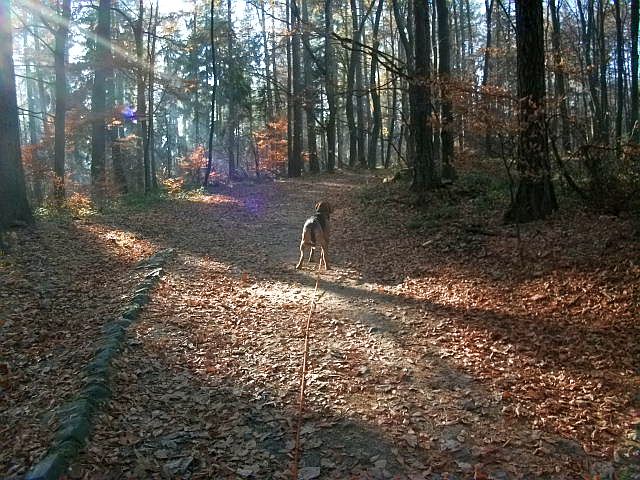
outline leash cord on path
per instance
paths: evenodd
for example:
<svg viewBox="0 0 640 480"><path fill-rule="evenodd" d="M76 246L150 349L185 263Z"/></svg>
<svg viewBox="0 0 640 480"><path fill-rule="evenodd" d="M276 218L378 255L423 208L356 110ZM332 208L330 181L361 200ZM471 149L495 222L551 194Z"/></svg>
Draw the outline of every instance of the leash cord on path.
<svg viewBox="0 0 640 480"><path fill-rule="evenodd" d="M320 269L322 258L321 256L316 273L316 281L311 304L307 318L305 333L304 350L300 384L299 404L298 409L298 415L295 433L295 441L293 465L291 470L293 480L297 480L298 476L298 466L300 454L300 435L302 424L304 407L306 380L306 375L308 360L310 331L311 319L315 311L316 303L316 295L318 288L320 273Z"/></svg>

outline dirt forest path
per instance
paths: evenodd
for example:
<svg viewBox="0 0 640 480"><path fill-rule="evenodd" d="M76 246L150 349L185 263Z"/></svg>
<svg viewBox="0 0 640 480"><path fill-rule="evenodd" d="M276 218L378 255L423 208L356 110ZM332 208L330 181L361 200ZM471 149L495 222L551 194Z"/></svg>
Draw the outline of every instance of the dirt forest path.
<svg viewBox="0 0 640 480"><path fill-rule="evenodd" d="M129 330L126 346L115 362L111 400L99 418L86 451L72 469L69 479L177 478L192 479L284 479L290 476L305 321L315 285L315 265L295 270L301 226L318 199L334 203L330 257L333 269L320 275L318 307L312 320L310 357L303 428L300 479L452 479L583 478L591 472L611 479L612 465L605 456L588 455L577 438L557 433L509 402L510 396L474 371L475 346L460 344L453 350L443 347L455 326L477 315L478 307L454 309L403 294L401 285L416 268L435 269L428 255L421 257L419 248L434 239L413 239L389 226L385 232L383 219L372 222L360 212L359 189L370 177L349 175L236 186L194 199L166 202L147 210L111 216L106 227L146 243L148 249L175 248L176 254L138 321ZM414 251L403 267L389 268L396 251ZM446 278L436 279L430 288L447 292ZM511 364L509 348L491 354Z"/></svg>

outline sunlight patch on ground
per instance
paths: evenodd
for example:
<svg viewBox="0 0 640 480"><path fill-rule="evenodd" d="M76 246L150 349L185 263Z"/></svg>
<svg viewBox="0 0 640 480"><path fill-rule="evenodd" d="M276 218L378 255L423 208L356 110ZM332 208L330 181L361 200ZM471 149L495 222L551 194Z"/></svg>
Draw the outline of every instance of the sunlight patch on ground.
<svg viewBox="0 0 640 480"><path fill-rule="evenodd" d="M154 251L159 249L158 245L153 242L144 239L138 234L127 231L98 224L78 223L77 228L82 231L92 235L101 248L117 257L122 257L132 261L137 261Z"/></svg>

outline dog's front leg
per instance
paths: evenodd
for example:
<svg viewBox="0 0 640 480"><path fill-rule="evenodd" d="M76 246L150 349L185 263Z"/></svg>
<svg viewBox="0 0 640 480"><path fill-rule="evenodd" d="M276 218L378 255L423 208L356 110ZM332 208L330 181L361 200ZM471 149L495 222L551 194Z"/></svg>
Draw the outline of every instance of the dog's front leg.
<svg viewBox="0 0 640 480"><path fill-rule="evenodd" d="M315 247L311 246L313 247L310 247L310 250L308 262L311 263L313 259L314 251L315 253Z"/></svg>

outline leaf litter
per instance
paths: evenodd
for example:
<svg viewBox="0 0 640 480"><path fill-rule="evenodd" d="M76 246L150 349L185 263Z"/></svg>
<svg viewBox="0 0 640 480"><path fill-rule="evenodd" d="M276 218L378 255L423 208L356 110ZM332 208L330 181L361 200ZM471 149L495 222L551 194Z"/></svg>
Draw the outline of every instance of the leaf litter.
<svg viewBox="0 0 640 480"><path fill-rule="evenodd" d="M319 276L321 296L313 323L299 478L592 478L608 476L632 449L624 438L636 421L638 381L638 246L628 220L577 212L523 228L524 265L518 256L512 228L498 224L496 211L479 218L476 212L462 210L459 221L408 229L415 212L399 187L377 186L378 201L362 201L363 182L372 177L347 175L239 186L212 195L162 202L147 211L115 213L83 228L115 249L128 240L141 257L156 247L175 247L179 255L173 260L116 363L112 400L98 423L85 454L69 474L69 478L289 478L305 321L315 281L314 265L294 270L301 225L319 198L336 203L330 253L335 269ZM58 378L39 369L49 399L76 388L73 376ZM59 343L72 351L89 349L94 330L77 330ZM23 417L14 430L30 433L32 443L46 438L46 426L33 429ZM113 275L113 265L97 263L93 266L126 291L126 275ZM17 445L13 456L26 464L40 451ZM9 318L25 323L24 309L14 304ZM47 235L62 243L66 231ZM96 301L108 304L102 287ZM77 316L80 301L68 310ZM30 306L41 316L42 305Z"/></svg>

